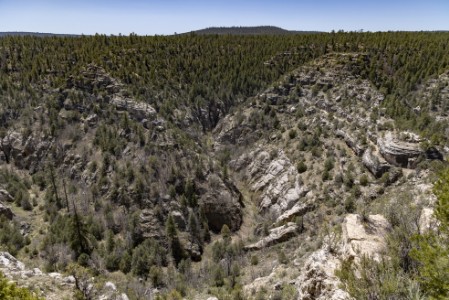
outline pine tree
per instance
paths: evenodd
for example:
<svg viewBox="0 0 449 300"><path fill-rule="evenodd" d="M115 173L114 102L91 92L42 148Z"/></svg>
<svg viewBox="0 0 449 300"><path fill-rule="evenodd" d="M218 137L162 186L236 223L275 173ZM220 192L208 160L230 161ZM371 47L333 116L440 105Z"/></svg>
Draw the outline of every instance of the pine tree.
<svg viewBox="0 0 449 300"><path fill-rule="evenodd" d="M170 214L167 219L166 224L166 233L168 240L169 248L173 258L176 265L184 258L185 258L185 252L179 239L177 230L176 225L174 222L172 215Z"/></svg>
<svg viewBox="0 0 449 300"><path fill-rule="evenodd" d="M188 224L188 228L190 235L191 241L189 242L194 243L196 243L201 246L202 246L202 242L200 229L199 227L198 220L195 214L194 214L192 210L189 214Z"/></svg>
<svg viewBox="0 0 449 300"><path fill-rule="evenodd" d="M72 203L73 209L73 214L70 218L70 245L75 254L77 258L82 254L90 254L91 250L88 236L89 234L87 228L83 222L82 218L77 212L74 202Z"/></svg>

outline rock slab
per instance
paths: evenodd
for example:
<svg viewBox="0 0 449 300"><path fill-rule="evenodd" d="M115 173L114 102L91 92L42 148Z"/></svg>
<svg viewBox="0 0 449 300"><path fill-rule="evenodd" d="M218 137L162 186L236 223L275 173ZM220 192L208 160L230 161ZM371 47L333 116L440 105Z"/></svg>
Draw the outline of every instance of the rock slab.
<svg viewBox="0 0 449 300"><path fill-rule="evenodd" d="M249 251L253 251L262 249L266 247L281 243L286 241L297 235L298 230L298 226L292 222L287 223L287 224L274 228L269 231L269 235L263 238L257 242L244 247L244 250Z"/></svg>

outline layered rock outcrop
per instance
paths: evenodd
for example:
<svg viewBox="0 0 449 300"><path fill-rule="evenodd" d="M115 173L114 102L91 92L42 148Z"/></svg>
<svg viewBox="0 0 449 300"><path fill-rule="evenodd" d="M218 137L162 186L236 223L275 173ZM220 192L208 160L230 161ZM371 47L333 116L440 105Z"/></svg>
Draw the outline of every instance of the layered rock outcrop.
<svg viewBox="0 0 449 300"><path fill-rule="evenodd" d="M294 223L290 222L286 224L275 228L274 228L269 231L269 235L263 238L257 242L244 247L244 250L249 251L259 250L279 243L284 242L295 236L298 232L298 226Z"/></svg>
<svg viewBox="0 0 449 300"><path fill-rule="evenodd" d="M89 64L81 73L79 77L73 76L69 77L66 84L68 89L73 87L92 93L94 92L94 89L104 89L111 93L116 93L120 91L123 85L117 80L111 77L103 68L98 66L94 64Z"/></svg>
<svg viewBox="0 0 449 300"><path fill-rule="evenodd" d="M381 215L371 215L364 219L359 215L355 214L350 214L345 217L342 226L342 234L340 240L338 236L332 234L326 237L322 248L312 253L306 261L299 277L297 278L296 283L298 289L299 299L316 300L314 299L325 300L329 299L338 300L352 299L348 293L341 289L341 283L335 272L341 265L342 259L349 259L358 263L361 257L365 255L375 259L379 259L383 252L386 246L385 238L390 228L388 221Z"/></svg>
<svg viewBox="0 0 449 300"><path fill-rule="evenodd" d="M365 167L377 178L379 178L385 173L389 171L391 167L387 162L377 155L370 150L369 149L364 152L364 153L362 157L362 162Z"/></svg>
<svg viewBox="0 0 449 300"><path fill-rule="evenodd" d="M357 156L361 156L364 152L365 151L365 147L360 144L357 140L357 139L352 136L348 133L340 129L339 129L337 130L336 131L336 136L343 139L349 148L352 149Z"/></svg>
<svg viewBox="0 0 449 300"><path fill-rule="evenodd" d="M400 141L392 132L387 132L384 137L379 138L377 142L379 150L383 157L390 163L396 166L406 168L412 168L416 167L420 157L424 155L424 151L422 150L417 142L412 142Z"/></svg>
<svg viewBox="0 0 449 300"><path fill-rule="evenodd" d="M298 300L347 300L351 299L350 295L345 291L340 288L341 282L335 274L335 272L340 266L340 260L327 250L329 249L324 248L313 253L306 261L300 275L297 279Z"/></svg>
<svg viewBox="0 0 449 300"><path fill-rule="evenodd" d="M127 111L130 115L132 117L139 121L146 119L153 119L156 115L156 110L150 105L146 103L142 102L138 102L132 99L128 98L124 98L119 96L115 96L110 103L115 106L118 110Z"/></svg>
<svg viewBox="0 0 449 300"><path fill-rule="evenodd" d="M315 205L313 201L304 201L306 202L301 202L297 203L290 209L286 211L276 219L276 224L281 224L287 222L294 221L294 218L298 216L302 216L306 214L309 211L313 209Z"/></svg>
<svg viewBox="0 0 449 300"><path fill-rule="evenodd" d="M32 135L26 137L16 131L11 131L6 134L4 138L0 140L0 150L3 154L1 157L8 163L14 163L19 169L28 169L32 173L37 170L38 166L48 150L52 143L49 141L42 140Z"/></svg>
<svg viewBox="0 0 449 300"><path fill-rule="evenodd" d="M238 170L244 169L245 176L249 181L251 192L261 192L259 208L264 213L270 213L277 218L282 214L293 207L309 191L302 185L300 176L296 168L281 149L276 155L272 155L266 151L261 149L257 149L247 154L245 154L236 161L231 164Z"/></svg>

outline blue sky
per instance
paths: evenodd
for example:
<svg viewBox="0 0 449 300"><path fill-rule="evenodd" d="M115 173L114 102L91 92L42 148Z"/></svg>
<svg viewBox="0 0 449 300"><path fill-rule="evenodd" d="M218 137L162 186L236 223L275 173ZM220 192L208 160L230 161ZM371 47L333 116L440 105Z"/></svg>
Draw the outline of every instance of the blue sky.
<svg viewBox="0 0 449 300"><path fill-rule="evenodd" d="M449 0L443 0L396 0L359 1L351 0L336 1L324 0L279 0L275 1L271 0L230 0L226 1L154 0L89 0L68 1L62 0L0 0L0 31L22 31L83 34L103 33L108 34L128 34L132 32L144 35L180 33L212 26L242 26L273 25L293 30L317 30L322 31L341 30L349 31L362 29L366 31L408 30L449 30Z"/></svg>

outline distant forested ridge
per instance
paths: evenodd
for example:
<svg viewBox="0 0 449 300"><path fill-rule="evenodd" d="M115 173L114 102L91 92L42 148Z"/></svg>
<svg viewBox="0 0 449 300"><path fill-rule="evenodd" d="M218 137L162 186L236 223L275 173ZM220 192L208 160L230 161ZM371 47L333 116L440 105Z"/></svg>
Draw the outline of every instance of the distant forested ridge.
<svg viewBox="0 0 449 300"><path fill-rule="evenodd" d="M304 34L321 33L317 31L296 31L288 30L274 26L255 26L251 27L211 27L191 32L198 34L216 34L221 35L219 34L228 35L226 34L233 35L276 35L299 34Z"/></svg>
<svg viewBox="0 0 449 300"><path fill-rule="evenodd" d="M44 37L74 37L79 36L81 35L71 34L60 34L50 33L30 32L0 32L0 37L11 36L25 36Z"/></svg>
<svg viewBox="0 0 449 300"><path fill-rule="evenodd" d="M69 76L75 76L89 64L95 64L125 84L132 96L153 106L166 117L173 118L172 112L177 108L192 110L204 129L210 129L234 106L260 91L279 77L311 60L330 52L359 52L365 54L356 68L359 75L372 81L388 98L384 103L389 114L423 130L428 130L432 127L421 125L428 122L425 108L420 114L423 124L417 124L411 105L420 105L412 99L412 92L428 78L437 76L447 69L449 65L447 50L449 42L449 33L439 32L414 32L346 33L340 32L320 34L243 36L219 35L186 35L143 37L135 35L125 36L82 36L78 38L64 37L6 36L0 40L1 53L0 60L0 96L3 106L2 114L11 109L35 105L42 102L43 89L58 88L65 84Z"/></svg>

